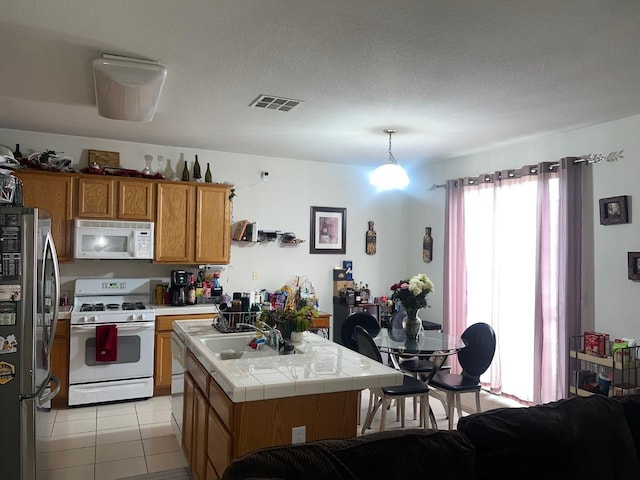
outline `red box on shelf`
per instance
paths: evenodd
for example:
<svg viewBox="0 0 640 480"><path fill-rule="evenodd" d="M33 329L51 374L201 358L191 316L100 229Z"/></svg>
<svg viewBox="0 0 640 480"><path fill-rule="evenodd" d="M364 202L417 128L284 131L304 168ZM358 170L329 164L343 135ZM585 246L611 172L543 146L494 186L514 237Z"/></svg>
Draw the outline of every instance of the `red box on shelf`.
<svg viewBox="0 0 640 480"><path fill-rule="evenodd" d="M609 352L609 336L610 335L596 332L584 332L584 350L586 354L594 355L601 357L607 357Z"/></svg>

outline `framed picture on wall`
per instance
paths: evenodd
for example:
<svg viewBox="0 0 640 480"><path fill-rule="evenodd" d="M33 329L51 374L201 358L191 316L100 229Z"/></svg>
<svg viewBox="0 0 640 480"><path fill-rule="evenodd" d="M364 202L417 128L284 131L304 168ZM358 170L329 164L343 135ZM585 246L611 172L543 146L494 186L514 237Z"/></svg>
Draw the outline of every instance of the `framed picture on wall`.
<svg viewBox="0 0 640 480"><path fill-rule="evenodd" d="M629 274L629 280L640 280L640 252L627 252L627 259Z"/></svg>
<svg viewBox="0 0 640 480"><path fill-rule="evenodd" d="M600 224L604 225L621 224L629 223L628 200L628 196L618 196L614 197L604 198L599 200L600 220Z"/></svg>
<svg viewBox="0 0 640 480"><path fill-rule="evenodd" d="M310 254L346 254L346 208L323 207L311 206L310 236L311 240L310 245Z"/></svg>

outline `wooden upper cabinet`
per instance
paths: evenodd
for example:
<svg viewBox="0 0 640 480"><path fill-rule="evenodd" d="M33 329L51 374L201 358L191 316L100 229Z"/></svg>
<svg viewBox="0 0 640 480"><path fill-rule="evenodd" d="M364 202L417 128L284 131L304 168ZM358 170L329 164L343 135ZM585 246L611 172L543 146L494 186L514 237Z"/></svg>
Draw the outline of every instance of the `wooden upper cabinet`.
<svg viewBox="0 0 640 480"><path fill-rule="evenodd" d="M196 208L195 263L229 264L230 254L231 231L230 224L231 210L229 196L231 187L227 185L198 185L196 189Z"/></svg>
<svg viewBox="0 0 640 480"><path fill-rule="evenodd" d="M78 179L78 217L85 218L116 219L115 198L115 179L101 176L80 176Z"/></svg>
<svg viewBox="0 0 640 480"><path fill-rule="evenodd" d="M74 193L74 184L75 174L71 174L23 169L15 173L23 181L23 202L25 207L39 208L51 213L51 229L58 256L60 262L73 261L72 240L72 228Z"/></svg>
<svg viewBox="0 0 640 480"><path fill-rule="evenodd" d="M190 184L177 183L157 183L157 190L155 237L155 261L161 263L190 263L194 257L193 251L194 245L193 237L195 220L194 200L195 194L195 186Z"/></svg>
<svg viewBox="0 0 640 480"><path fill-rule="evenodd" d="M155 263L215 264L228 264L230 257L230 222L231 214L230 185L168 182L160 182L157 189L155 240Z"/></svg>
<svg viewBox="0 0 640 480"><path fill-rule="evenodd" d="M155 186L155 182L149 180L125 179L118 180L118 208L117 215L119 219L140 220L153 221L155 217L155 203L154 198Z"/></svg>
<svg viewBox="0 0 640 480"><path fill-rule="evenodd" d="M118 179L111 177L89 176L80 176L78 180L78 217L83 218L153 221L155 215L154 194L155 182L144 179Z"/></svg>

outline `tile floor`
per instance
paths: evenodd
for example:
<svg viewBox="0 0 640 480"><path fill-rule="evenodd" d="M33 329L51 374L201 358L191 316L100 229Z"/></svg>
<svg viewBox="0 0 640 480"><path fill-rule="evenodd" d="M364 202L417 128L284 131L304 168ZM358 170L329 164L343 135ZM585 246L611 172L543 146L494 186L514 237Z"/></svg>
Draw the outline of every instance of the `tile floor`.
<svg viewBox="0 0 640 480"><path fill-rule="evenodd" d="M53 409L42 417L39 427L45 434L50 434L46 452L38 457L39 466L45 470L42 480L113 480L187 466L175 434L177 427L171 416L170 396L144 400L64 409Z"/></svg>
<svg viewBox="0 0 640 480"><path fill-rule="evenodd" d="M52 410L43 417L40 427L49 435L48 452L42 454L38 460L46 470L43 480L112 480L173 469L187 465L175 434L177 427L171 417L169 396L139 401ZM517 404L484 392L482 396L483 410L507 406L517 406ZM440 429L447 429L447 422L441 402L432 397L430 403ZM407 400L405 428L418 428L418 422L412 419L412 403ZM386 429L393 430L402 428L392 412L387 416ZM369 390L363 390L360 416L364 420L369 399ZM380 412L377 412L371 428L366 434L378 431ZM473 404L472 395L467 403Z"/></svg>

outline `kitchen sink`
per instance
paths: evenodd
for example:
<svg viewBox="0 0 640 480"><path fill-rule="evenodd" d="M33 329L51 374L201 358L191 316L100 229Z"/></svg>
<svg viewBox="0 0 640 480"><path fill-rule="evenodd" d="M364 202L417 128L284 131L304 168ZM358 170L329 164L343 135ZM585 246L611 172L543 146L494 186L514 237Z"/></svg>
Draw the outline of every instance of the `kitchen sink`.
<svg viewBox="0 0 640 480"><path fill-rule="evenodd" d="M248 345L253 338L253 334L248 336L245 334L240 335L228 334L229 335L200 338L198 339L204 346L218 357L224 360L231 359L270 356L275 356L283 354L283 351L277 351L274 347L264 344L260 345L259 349L253 349ZM286 352L290 354L294 352Z"/></svg>

